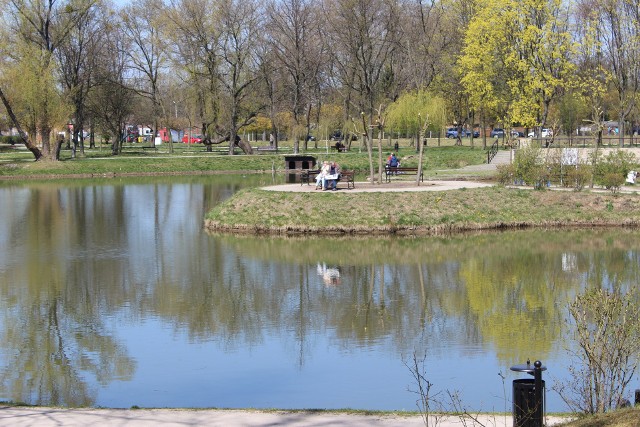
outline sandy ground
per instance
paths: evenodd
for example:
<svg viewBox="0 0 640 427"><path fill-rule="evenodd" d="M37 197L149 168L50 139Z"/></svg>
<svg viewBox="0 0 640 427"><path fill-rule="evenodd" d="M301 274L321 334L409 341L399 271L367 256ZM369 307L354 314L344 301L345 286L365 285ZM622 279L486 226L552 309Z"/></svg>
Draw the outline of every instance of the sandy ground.
<svg viewBox="0 0 640 427"><path fill-rule="evenodd" d="M236 410L195 410L173 409L66 409L56 408L0 406L0 426L35 426L39 427L78 426L222 426L236 427L273 426L304 427L337 426L359 427L372 426L388 427L401 426L426 426L421 416L369 415L358 415L316 412L291 412ZM468 427L472 426L495 427L510 427L514 424L511 416L497 415L480 415L475 421L469 418L463 420L453 416L434 418L429 419L429 426L448 427ZM546 417L545 426L552 426L567 420L559 417Z"/></svg>

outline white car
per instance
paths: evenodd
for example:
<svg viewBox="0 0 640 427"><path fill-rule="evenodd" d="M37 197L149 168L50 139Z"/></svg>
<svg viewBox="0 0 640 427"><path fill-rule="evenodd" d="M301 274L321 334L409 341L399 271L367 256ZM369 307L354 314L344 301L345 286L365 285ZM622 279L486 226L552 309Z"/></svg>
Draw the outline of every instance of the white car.
<svg viewBox="0 0 640 427"><path fill-rule="evenodd" d="M543 128L541 134L541 138L548 138L553 136L553 132L551 129L547 128ZM534 131L528 133L528 137L534 138L535 136L536 138L536 132Z"/></svg>

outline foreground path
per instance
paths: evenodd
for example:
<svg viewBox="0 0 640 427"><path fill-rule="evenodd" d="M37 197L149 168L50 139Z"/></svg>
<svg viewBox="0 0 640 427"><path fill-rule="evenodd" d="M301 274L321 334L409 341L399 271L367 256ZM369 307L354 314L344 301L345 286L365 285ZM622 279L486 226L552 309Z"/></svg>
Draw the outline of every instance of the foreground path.
<svg viewBox="0 0 640 427"><path fill-rule="evenodd" d="M350 189L346 189L344 184L338 184L338 192L350 193L355 192L394 192L417 191L439 191L452 190L464 188L476 188L492 186L494 184L472 181L466 181L462 180L456 181L444 181L434 180L432 181L426 181L418 185L413 181L393 181L389 183L377 184L372 184L368 182L355 182L355 188ZM296 183L286 184L263 187L263 189L273 191L302 192L322 192L316 189L312 182L311 185Z"/></svg>
<svg viewBox="0 0 640 427"><path fill-rule="evenodd" d="M319 412L268 412L244 410L219 410L143 409L132 410L122 409L74 409L0 406L0 426L35 426L39 427L80 426L149 426L214 426L237 427L272 426L305 427L336 426L360 427L371 426L389 427L424 426L425 424L420 416L372 415L353 415L341 413ZM514 424L511 416L497 415L481 415L476 423L469 419L461 420L457 417L436 418L429 420L429 425L444 427L468 427L472 426L495 427L510 427ZM557 425L566 419L555 417L547 417L546 426Z"/></svg>

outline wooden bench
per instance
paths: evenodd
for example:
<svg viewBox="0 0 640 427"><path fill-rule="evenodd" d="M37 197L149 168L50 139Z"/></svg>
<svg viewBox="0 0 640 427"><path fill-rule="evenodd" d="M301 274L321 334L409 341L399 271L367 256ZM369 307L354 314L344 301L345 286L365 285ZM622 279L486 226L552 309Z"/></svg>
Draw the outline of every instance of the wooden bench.
<svg viewBox="0 0 640 427"><path fill-rule="evenodd" d="M339 181L338 182L338 183L342 182L346 182L347 184L347 189L355 188L355 171L351 170L345 170L341 172L341 176Z"/></svg>
<svg viewBox="0 0 640 427"><path fill-rule="evenodd" d="M348 189L355 188L355 170L344 170L340 172L340 179L338 180L337 185L342 182L346 183ZM318 168L317 170L304 170L300 173L301 181L302 186L305 182L308 186L313 179L315 184L315 179L320 172Z"/></svg>
<svg viewBox="0 0 640 427"><path fill-rule="evenodd" d="M391 176L403 174L418 175L418 167L395 167L385 166L385 174L386 182L390 182ZM421 170L420 175L420 181L424 182L423 181L423 174Z"/></svg>
<svg viewBox="0 0 640 427"><path fill-rule="evenodd" d="M257 152L260 153L277 153L278 151L278 149L276 147L272 146L258 146L260 147L256 147Z"/></svg>
<svg viewBox="0 0 640 427"><path fill-rule="evenodd" d="M310 186L310 182L313 178L314 182L316 177L320 172L320 169L312 170L303 169L300 174L300 181L302 186L305 183Z"/></svg>

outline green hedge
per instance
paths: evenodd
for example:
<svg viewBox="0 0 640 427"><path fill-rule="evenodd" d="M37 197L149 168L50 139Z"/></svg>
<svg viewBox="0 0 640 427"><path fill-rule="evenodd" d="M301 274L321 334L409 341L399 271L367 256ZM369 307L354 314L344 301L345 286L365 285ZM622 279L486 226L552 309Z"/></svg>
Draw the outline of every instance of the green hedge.
<svg viewBox="0 0 640 427"><path fill-rule="evenodd" d="M8 136L0 136L0 144L8 144L13 145L22 143L22 142L19 136L10 136L6 135Z"/></svg>

